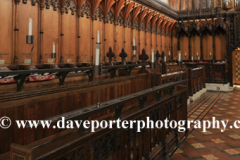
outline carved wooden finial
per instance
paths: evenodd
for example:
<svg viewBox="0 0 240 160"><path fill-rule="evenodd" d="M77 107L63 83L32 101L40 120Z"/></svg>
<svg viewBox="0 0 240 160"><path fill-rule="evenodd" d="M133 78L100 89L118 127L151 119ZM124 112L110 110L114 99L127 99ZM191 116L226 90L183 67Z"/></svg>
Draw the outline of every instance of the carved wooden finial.
<svg viewBox="0 0 240 160"><path fill-rule="evenodd" d="M119 55L122 59L122 63L125 65L126 64L125 59L127 57L127 53L126 53L124 48L122 48L122 50L120 54Z"/></svg>
<svg viewBox="0 0 240 160"><path fill-rule="evenodd" d="M107 56L109 59L109 65L113 65L113 63L112 58L115 57L115 53L112 51L112 47L109 47L109 53L108 51Z"/></svg>
<svg viewBox="0 0 240 160"><path fill-rule="evenodd" d="M149 57L146 53L145 48L144 50L143 48L142 53L143 54L139 55L139 59L143 61L141 62L146 62L144 61L148 60Z"/></svg>

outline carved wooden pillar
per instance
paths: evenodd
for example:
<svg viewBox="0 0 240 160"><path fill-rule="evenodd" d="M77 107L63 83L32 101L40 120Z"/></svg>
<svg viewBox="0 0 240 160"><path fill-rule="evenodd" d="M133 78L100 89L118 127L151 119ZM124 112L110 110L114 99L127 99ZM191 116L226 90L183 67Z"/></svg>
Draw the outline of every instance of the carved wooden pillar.
<svg viewBox="0 0 240 160"><path fill-rule="evenodd" d="M203 55L203 37L201 32L200 35L200 51L201 59L199 60L203 61L204 60Z"/></svg>
<svg viewBox="0 0 240 160"><path fill-rule="evenodd" d="M44 17L44 14L45 0L42 0L40 4L40 43L39 41L40 45L40 52L39 63L42 64L44 63L43 56L43 35L44 31L43 27L44 25L43 23L44 19L43 21Z"/></svg>
<svg viewBox="0 0 240 160"><path fill-rule="evenodd" d="M116 42L117 44L116 35L116 31L117 21L115 19L114 26L114 32L113 36L114 38L114 52L116 53L114 58L114 61L116 61L116 54L117 54L116 51Z"/></svg>
<svg viewBox="0 0 240 160"><path fill-rule="evenodd" d="M191 51L191 36L189 32L188 37L189 43L188 41L189 45L189 55L188 60L191 61L192 54Z"/></svg>
<svg viewBox="0 0 240 160"><path fill-rule="evenodd" d="M20 1L21 0L15 0L15 6L14 4L15 8L14 25L14 46L13 44L14 48L13 46L14 50L14 57L13 62L16 66L17 65L19 64L18 51L18 41L19 37L18 39L19 35L19 19L18 15L19 17L18 9Z"/></svg>
<svg viewBox="0 0 240 160"><path fill-rule="evenodd" d="M141 42L140 44L141 40L140 42L140 36L141 26L139 24L138 33L138 40L139 44L138 55L136 55L136 60L140 58L139 57L141 49L140 46L141 48Z"/></svg>
<svg viewBox="0 0 240 160"><path fill-rule="evenodd" d="M91 59L93 63L94 61L94 55L93 57L94 53L94 38L95 40L94 36L94 32L93 34L94 30L94 14L92 14L91 18L91 22L90 26L91 36L92 37L91 40L92 38L91 43L91 49L90 54L91 52Z"/></svg>
<svg viewBox="0 0 240 160"><path fill-rule="evenodd" d="M81 21L80 23L81 17L80 19L81 15L81 9L78 9L77 12L77 43L76 41L77 47L77 52L76 50L77 54L77 63L80 63L81 62L80 47L81 45L80 40L81 36L80 29L80 25Z"/></svg>
<svg viewBox="0 0 240 160"><path fill-rule="evenodd" d="M61 15L60 16L60 32L59 45L59 49L60 61L58 62L63 63L64 63L63 50L62 52L63 48L63 44L64 46L63 41L63 35L64 37L63 28L63 19L64 11L64 7L61 7L60 10Z"/></svg>
<svg viewBox="0 0 240 160"><path fill-rule="evenodd" d="M133 47L133 31L134 27L133 29L134 26L132 22L131 31L131 48L133 48L132 45ZM132 61L134 60L133 55L134 57L134 50L132 49L131 55Z"/></svg>
<svg viewBox="0 0 240 160"><path fill-rule="evenodd" d="M102 52L104 55L104 62L106 62L106 50L107 52L106 43L106 26L105 26L107 22L107 18L106 17L103 21L103 34L102 32L103 36L103 43L102 47L103 45L102 49L103 47L103 52Z"/></svg>
<svg viewBox="0 0 240 160"><path fill-rule="evenodd" d="M213 49L213 60L212 58L213 62L216 61L216 54L215 41L215 33L212 34L213 38L213 47L212 45Z"/></svg>

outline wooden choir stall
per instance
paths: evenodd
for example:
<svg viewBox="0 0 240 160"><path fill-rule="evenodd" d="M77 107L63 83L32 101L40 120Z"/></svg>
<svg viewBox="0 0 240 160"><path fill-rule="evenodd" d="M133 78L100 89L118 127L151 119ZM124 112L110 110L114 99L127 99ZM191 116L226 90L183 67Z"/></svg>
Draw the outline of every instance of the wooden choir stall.
<svg viewBox="0 0 240 160"><path fill-rule="evenodd" d="M238 77L232 78L232 68L234 62L232 55L236 40L234 33L239 34L234 27L239 26L231 19L240 19L238 15L234 13L222 13L219 4L214 1L214 7L206 9L185 10L190 4L185 3L185 0L162 2L155 0L0 0L0 117L7 117L11 119L11 125L6 130L0 125L0 159L13 160L101 160L168 159L188 136L187 122L183 127L184 131L180 133L177 129L164 128L158 129L142 128L139 133L135 123L133 129L125 128L119 128L114 123L111 129L98 129L94 132L88 129L74 125L72 129L56 128L58 121L62 119L75 121L86 120L90 121L129 120L139 120L147 123L148 116L153 122L168 120L180 121L187 120L189 99L193 101L195 95L201 95L206 88L206 84L231 84L238 81ZM25 126L25 128L19 126L16 120L42 120L51 121L50 128ZM176 7L170 7L170 3L177 4ZM238 56L238 51L233 55ZM199 12L198 16L194 15Z"/></svg>

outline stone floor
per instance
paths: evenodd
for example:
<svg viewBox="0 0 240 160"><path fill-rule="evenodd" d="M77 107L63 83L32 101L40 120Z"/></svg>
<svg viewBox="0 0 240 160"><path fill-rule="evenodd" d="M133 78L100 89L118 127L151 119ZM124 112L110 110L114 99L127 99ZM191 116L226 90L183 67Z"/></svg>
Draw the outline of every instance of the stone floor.
<svg viewBox="0 0 240 160"><path fill-rule="evenodd" d="M189 106L188 117L189 120L208 120L212 121L212 117L216 117L217 120L229 120L227 129L223 132L219 131L222 129L209 129L206 133L202 132L202 129L190 129L188 138L185 140L172 156L170 160L218 160L216 159L225 160L240 160L240 129L229 129L235 120L240 120L240 90L234 90L234 92L208 92L204 94L201 98L194 102Z"/></svg>

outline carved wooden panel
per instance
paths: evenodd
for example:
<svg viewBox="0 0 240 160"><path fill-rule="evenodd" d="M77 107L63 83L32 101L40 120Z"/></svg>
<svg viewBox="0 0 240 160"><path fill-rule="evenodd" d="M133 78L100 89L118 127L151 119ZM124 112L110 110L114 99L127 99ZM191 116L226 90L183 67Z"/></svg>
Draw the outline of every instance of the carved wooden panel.
<svg viewBox="0 0 240 160"><path fill-rule="evenodd" d="M59 44L59 18L60 12L59 10L55 11L53 11L53 6L51 5L50 4L49 9L44 9L44 15L48 15L47 16L43 16L43 38L42 45L43 45L42 49L42 54L44 61L44 63L54 63L52 60L51 54L53 51L53 42L55 42L56 48L56 53L57 59L56 57L56 62L60 62L58 60L60 59Z"/></svg>
<svg viewBox="0 0 240 160"><path fill-rule="evenodd" d="M19 42L17 48L18 52L19 64L27 64L29 65L31 61L31 53L32 45L30 44L26 44L26 35L28 35L28 28L29 18L31 17L33 20L33 26L34 44L33 54L32 58L33 64L36 64L39 57L38 42L39 33L38 26L39 16L39 12L38 7L39 9L39 5L37 2L35 6L34 5L33 7L31 3L25 3L27 4L21 3L19 5L19 10L18 14L19 14L18 18L19 24L19 35L17 41Z"/></svg>
<svg viewBox="0 0 240 160"><path fill-rule="evenodd" d="M116 31L115 35L116 33L115 37L116 35L116 40L115 44L116 48L115 52L116 58L117 61L121 61L120 56L119 58L119 54L120 54L123 47L123 40L124 42L123 37L123 26L117 25L116 27Z"/></svg>
<svg viewBox="0 0 240 160"><path fill-rule="evenodd" d="M128 55L128 56L126 60L132 60L132 44L133 40L131 35L132 29L128 27L126 27L125 30L125 36L124 45L125 51Z"/></svg>
<svg viewBox="0 0 240 160"><path fill-rule="evenodd" d="M151 52L151 48L152 50L151 45L151 33L150 32L146 32L146 41L145 46L146 54L149 55L150 58Z"/></svg>
<svg viewBox="0 0 240 160"><path fill-rule="evenodd" d="M197 54L198 52L199 57L201 55L200 48L200 36L194 35L196 36L192 36L191 39L191 53L193 57L194 60L198 60Z"/></svg>
<svg viewBox="0 0 240 160"><path fill-rule="evenodd" d="M232 67L233 79L233 83L238 84L240 84L240 51L233 51L232 56L232 61L233 65Z"/></svg>
<svg viewBox="0 0 240 160"><path fill-rule="evenodd" d="M140 31L140 54L141 54L143 49L146 48L145 43L145 31Z"/></svg>
<svg viewBox="0 0 240 160"><path fill-rule="evenodd" d="M62 29L63 27L63 32L64 36L62 36L62 54L65 63L69 63L76 62L76 54L77 56L76 49L76 42L77 38L76 33L77 29L76 22L77 15L76 14L74 15L68 14L64 14L62 19L64 23L63 24Z"/></svg>
<svg viewBox="0 0 240 160"><path fill-rule="evenodd" d="M177 47L178 43L178 40L174 35L172 44L173 50L173 60L177 60L178 56L178 51ZM183 54L182 52L181 54Z"/></svg>
<svg viewBox="0 0 240 160"><path fill-rule="evenodd" d="M79 45L81 56L81 61L84 62L91 62L92 60L92 48L91 50L92 46L91 44L92 42L92 38L90 33L92 32L91 29L91 21L92 21L91 19L84 16L84 17L80 19L80 36L81 34L80 43L80 47Z"/></svg>
<svg viewBox="0 0 240 160"><path fill-rule="evenodd" d="M184 37L180 37L180 49L182 54L181 55L183 60L188 60L189 52L189 45L188 41L189 41L187 36L182 36ZM186 58L185 56L186 54Z"/></svg>
<svg viewBox="0 0 240 160"><path fill-rule="evenodd" d="M11 64L11 60L13 55L13 46L12 42L13 38L13 23L11 18L8 17L12 17L12 2L14 1L8 0L3 0L5 1L0 1L0 18L1 22L0 31L0 65Z"/></svg>
<svg viewBox="0 0 240 160"><path fill-rule="evenodd" d="M213 56L213 46L212 48L213 43L213 39L211 35L207 34L208 35L203 35L203 56L204 60L212 60ZM210 51L212 55L211 59L210 57Z"/></svg>
<svg viewBox="0 0 240 160"><path fill-rule="evenodd" d="M226 43L227 38L226 34L220 34L215 36L216 54L216 60L220 60L224 61L225 59L225 54L227 51L227 41Z"/></svg>

